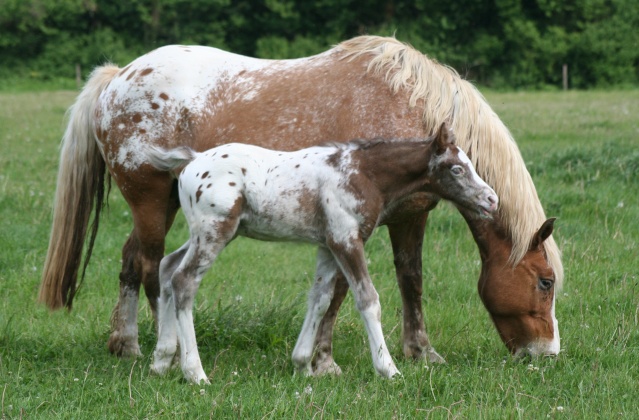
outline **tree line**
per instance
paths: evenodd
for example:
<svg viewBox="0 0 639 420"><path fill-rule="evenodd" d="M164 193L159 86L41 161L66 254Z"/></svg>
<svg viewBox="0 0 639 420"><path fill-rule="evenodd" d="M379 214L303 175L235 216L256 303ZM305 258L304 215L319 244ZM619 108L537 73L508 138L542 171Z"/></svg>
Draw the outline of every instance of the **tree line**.
<svg viewBox="0 0 639 420"><path fill-rule="evenodd" d="M0 77L22 77L38 79L73 78L77 64L86 75L94 66L110 61L123 66L136 57L156 47L168 44L197 44L213 46L241 54L265 58L294 58L318 53L343 40L362 34L393 35L430 56L457 69L466 78L483 85L498 88L541 88L562 85L562 67L567 64L570 88L585 88L619 86L636 86L639 82L639 5L636 0L452 0L444 1L412 0L39 0L0 0Z"/></svg>

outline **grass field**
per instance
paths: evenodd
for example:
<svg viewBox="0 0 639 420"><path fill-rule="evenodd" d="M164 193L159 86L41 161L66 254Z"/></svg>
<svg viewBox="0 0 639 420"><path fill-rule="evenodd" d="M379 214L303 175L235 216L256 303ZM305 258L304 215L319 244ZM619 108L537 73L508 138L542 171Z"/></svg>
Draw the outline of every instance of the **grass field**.
<svg viewBox="0 0 639 420"><path fill-rule="evenodd" d="M116 190L112 192L85 283L76 299L73 312L50 312L35 303L48 238L60 139L64 128L64 113L76 94L72 92L0 94L0 406L2 418L227 418L600 418L639 417L639 91L621 92L488 93L487 98L515 135L549 216L558 216L555 234L564 255L566 282L556 304L563 347L558 358L518 362L510 359L476 293L479 255L463 220L450 206L442 205L430 216L424 252L424 308L431 341L449 363L432 367L402 359L400 342L401 308L386 231L382 227L367 245L371 273L382 301L384 333L404 378L390 381L376 377L371 363L365 331L349 296L338 319L335 336L335 357L345 373L337 378L307 378L294 375L290 355L301 326L314 265L313 247L237 240L222 255L204 281L197 298L196 325L203 365L213 382L209 387L186 384L179 370L161 378L149 374L150 357L155 343L154 327L146 301L140 307L142 359L122 361L108 354L109 316L117 298L120 249L132 226L128 209ZM182 218L168 239L167 249L176 249L187 237Z"/></svg>

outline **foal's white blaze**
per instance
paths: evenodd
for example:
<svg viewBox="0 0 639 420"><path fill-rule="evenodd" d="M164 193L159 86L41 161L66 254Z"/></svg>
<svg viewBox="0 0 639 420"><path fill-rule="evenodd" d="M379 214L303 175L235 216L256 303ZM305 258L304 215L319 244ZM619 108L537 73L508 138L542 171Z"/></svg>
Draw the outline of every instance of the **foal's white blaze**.
<svg viewBox="0 0 639 420"><path fill-rule="evenodd" d="M467 155L461 148L457 147L458 155L459 159L468 166L472 174L473 180L478 184L482 186L491 190L493 194L497 195L492 188L478 175L470 159Z"/></svg>

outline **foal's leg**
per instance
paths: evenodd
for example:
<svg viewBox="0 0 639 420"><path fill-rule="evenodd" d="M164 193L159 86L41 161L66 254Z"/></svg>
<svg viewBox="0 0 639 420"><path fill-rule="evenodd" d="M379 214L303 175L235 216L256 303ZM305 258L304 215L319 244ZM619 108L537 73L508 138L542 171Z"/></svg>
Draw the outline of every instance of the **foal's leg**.
<svg viewBox="0 0 639 420"><path fill-rule="evenodd" d="M241 201L238 199L232 209L227 212L231 215L224 217L211 216L200 225L198 231L194 233L191 221L191 237L189 241L189 247L179 266L173 275L171 280L177 323L177 333L180 350L180 364L186 379L197 384L201 382L210 383L202 367L197 345L193 321L193 301L204 274L212 265L221 251L234 237L238 227L241 205Z"/></svg>
<svg viewBox="0 0 639 420"><path fill-rule="evenodd" d="M403 344L403 351L406 357L417 359L425 359L432 363L445 363L444 359L439 355L431 345L425 329L422 308L422 246L428 212L409 221L387 225L392 245L398 285L401 293L403 306L403 326L402 330Z"/></svg>
<svg viewBox="0 0 639 420"><path fill-rule="evenodd" d="M316 349L313 361L313 375L318 376L326 374L333 374L337 375L341 374L341 370L334 360L332 354L333 348L332 344L334 324L340 307L344 300L348 291L348 283L341 271L335 273L333 281L334 285L334 293L329 307L321 321L316 336L314 348Z"/></svg>
<svg viewBox="0 0 639 420"><path fill-rule="evenodd" d="M206 244L206 248L197 245L197 243L204 243L204 236L197 238L192 237L189 241L189 247L180 265L173 274L171 282L177 329L177 335L180 351L180 363L184 376L188 381L198 384L203 381L206 385L210 383L203 369L198 351L193 320L193 305L194 299L204 274L213 263L218 254L226 246L226 241Z"/></svg>
<svg viewBox="0 0 639 420"><path fill-rule="evenodd" d="M176 311L173 297L172 282L172 277L182 260L189 246L188 240L181 248L163 258L160 265L160 297L158 301L158 338L156 347L153 356L152 371L157 374L163 374L171 367L177 348L177 326Z"/></svg>
<svg viewBox="0 0 639 420"><path fill-rule="evenodd" d="M315 281L308 297L308 304L306 316L298 339L292 355L292 359L295 366L299 372L309 376L318 372L313 372L311 363L315 346L315 339L321 320L330 304L334 287L333 283L335 274L338 269L337 263L329 250L323 247L319 247L317 254Z"/></svg>
<svg viewBox="0 0 639 420"><path fill-rule="evenodd" d="M330 244L330 248L348 282L355 299L356 306L362 317L368 334L370 348L375 369L381 376L390 378L401 373L397 369L391 357L386 345L381 326L381 307L378 295L372 283L367 269L364 252L364 245L360 239L350 244Z"/></svg>

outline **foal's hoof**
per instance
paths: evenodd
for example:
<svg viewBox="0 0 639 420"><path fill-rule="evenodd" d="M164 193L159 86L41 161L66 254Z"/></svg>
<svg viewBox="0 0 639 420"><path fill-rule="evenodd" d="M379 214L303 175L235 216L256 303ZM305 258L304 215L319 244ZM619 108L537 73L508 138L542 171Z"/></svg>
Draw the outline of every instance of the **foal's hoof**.
<svg viewBox="0 0 639 420"><path fill-rule="evenodd" d="M298 366L294 369L293 376L299 375L305 377L309 377L314 376L314 373L310 365L301 365L303 366Z"/></svg>
<svg viewBox="0 0 639 420"><path fill-rule="evenodd" d="M402 376L401 372L397 369L394 363L384 366L378 366L377 365L376 370L379 375L384 378L391 379L402 377Z"/></svg>
<svg viewBox="0 0 639 420"><path fill-rule="evenodd" d="M210 382L207 376L202 372L196 373L198 372L190 372L186 373L185 371L184 375L186 380L194 384L199 385L210 385Z"/></svg>
<svg viewBox="0 0 639 420"><path fill-rule="evenodd" d="M403 378L403 376L399 370L393 367L393 369L389 369L385 372L380 372L380 375L385 378L392 380L399 379Z"/></svg>
<svg viewBox="0 0 639 420"><path fill-rule="evenodd" d="M388 379L393 380L398 380L403 378L403 374L399 371L397 371Z"/></svg>
<svg viewBox="0 0 639 420"><path fill-rule="evenodd" d="M431 348L424 350L424 356L428 362L428 363L441 364L445 364L446 362L444 358L440 355L431 347Z"/></svg>
<svg viewBox="0 0 639 420"><path fill-rule="evenodd" d="M341 376L342 372L341 368L335 362L331 360L330 362L326 362L318 364L313 372L313 376L328 376L326 375L335 376Z"/></svg>

